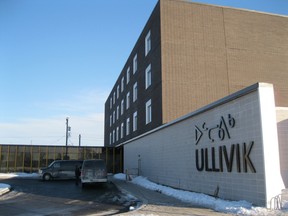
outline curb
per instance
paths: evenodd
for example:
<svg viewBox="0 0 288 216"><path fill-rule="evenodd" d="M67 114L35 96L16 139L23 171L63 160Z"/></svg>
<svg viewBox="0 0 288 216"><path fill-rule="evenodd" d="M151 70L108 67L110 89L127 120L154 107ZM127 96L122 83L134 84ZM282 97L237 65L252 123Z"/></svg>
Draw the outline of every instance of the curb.
<svg viewBox="0 0 288 216"><path fill-rule="evenodd" d="M138 205L135 207L136 208L127 212L127 213L136 211L141 209L147 206L148 204L148 200L142 197L136 196L136 195L132 193L134 192L129 191L126 189L125 189L117 184L117 181L124 181L122 180L117 180L115 181L111 180L111 181L122 193L127 194L128 194L133 197L137 200L139 200L140 205ZM126 184L133 184L130 182L126 182Z"/></svg>

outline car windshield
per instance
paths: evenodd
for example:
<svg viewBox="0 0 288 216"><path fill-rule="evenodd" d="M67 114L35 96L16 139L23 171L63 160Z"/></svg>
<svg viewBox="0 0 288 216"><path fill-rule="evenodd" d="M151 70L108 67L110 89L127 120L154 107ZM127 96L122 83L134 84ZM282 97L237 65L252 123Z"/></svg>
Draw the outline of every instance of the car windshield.
<svg viewBox="0 0 288 216"><path fill-rule="evenodd" d="M52 167L55 162L56 161L54 161L50 163L48 167Z"/></svg>
<svg viewBox="0 0 288 216"><path fill-rule="evenodd" d="M55 161L53 162L47 167L52 168L59 168L60 166L60 162L59 161Z"/></svg>

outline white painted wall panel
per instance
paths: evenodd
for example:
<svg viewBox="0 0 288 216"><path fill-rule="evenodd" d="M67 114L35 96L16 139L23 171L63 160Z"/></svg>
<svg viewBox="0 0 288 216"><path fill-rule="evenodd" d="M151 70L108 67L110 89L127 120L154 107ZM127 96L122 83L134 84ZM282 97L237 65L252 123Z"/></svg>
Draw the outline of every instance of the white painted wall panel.
<svg viewBox="0 0 288 216"><path fill-rule="evenodd" d="M280 172L276 120L273 92L273 85L260 84L248 88L214 103L158 129L154 132L140 137L124 145L124 167L128 169L140 167L142 176L148 177L151 181L173 187L213 195L215 190L219 186L219 197L234 200L246 200L260 206L268 206L272 197L278 195L284 187L281 176L276 174ZM198 169L196 163L197 149L198 151ZM278 183L271 185L271 180ZM262 130L266 133L263 137Z"/></svg>

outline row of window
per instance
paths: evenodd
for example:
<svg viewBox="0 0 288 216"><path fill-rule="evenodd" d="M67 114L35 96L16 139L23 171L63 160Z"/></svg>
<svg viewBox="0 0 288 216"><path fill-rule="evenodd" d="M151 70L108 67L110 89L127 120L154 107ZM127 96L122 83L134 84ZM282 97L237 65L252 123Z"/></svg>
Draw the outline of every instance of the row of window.
<svg viewBox="0 0 288 216"><path fill-rule="evenodd" d="M125 87L124 82L124 75L121 79L121 84L117 86L116 92L113 93L113 100L111 96L110 101L110 109L112 109L112 105L115 104L117 98L118 99L120 95L120 89L122 93L123 92ZM149 31L146 36L145 39L145 57L150 52L151 48L151 31ZM145 84L146 90L151 84L151 65L150 65L146 68L145 73ZM137 71L138 67L137 53L136 53L133 59L133 73L134 75ZM130 66L129 66L126 71L126 83L127 85L130 81ZM121 90L120 88L121 86Z"/></svg>
<svg viewBox="0 0 288 216"><path fill-rule="evenodd" d="M120 108L118 104L115 111L112 112L114 113L110 115L110 128L115 122L115 121L119 119L119 112L121 116L124 112L124 104L125 106L124 99L125 101L124 97L121 101L121 103ZM151 64L148 64L150 65L146 68L145 75L145 88L147 89L152 83L152 77ZM133 86L133 102L135 102L138 98L138 85L136 81L135 84ZM129 109L130 107L130 91L128 91L126 95L126 109ZM112 108L112 98L110 98L110 108ZM113 101L115 101L115 94L113 97ZM117 93L117 100L119 96L118 95L118 90Z"/></svg>
<svg viewBox="0 0 288 216"><path fill-rule="evenodd" d="M115 128L109 135L109 143L110 145L113 144L121 139L125 138L124 137L124 122L122 122L119 129L119 126L116 127L116 131ZM151 99L147 101L145 107L146 124L149 124L151 121L152 123L152 108ZM133 113L133 126L132 128L134 133L137 130L138 126L138 116L137 111ZM129 116L126 120L126 131L125 135L128 136L130 133L130 119ZM111 117L110 120L111 122Z"/></svg>

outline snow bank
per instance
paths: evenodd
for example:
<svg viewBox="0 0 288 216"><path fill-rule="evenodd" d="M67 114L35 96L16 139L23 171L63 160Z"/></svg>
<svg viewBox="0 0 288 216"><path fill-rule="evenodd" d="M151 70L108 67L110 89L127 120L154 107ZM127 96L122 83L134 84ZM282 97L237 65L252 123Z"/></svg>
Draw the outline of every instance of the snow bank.
<svg viewBox="0 0 288 216"><path fill-rule="evenodd" d="M1 179L16 178L27 178L32 179L30 178L34 179L39 178L37 173L0 173L0 182L1 180ZM2 195L10 191L11 186L7 184L1 183L0 184L0 195Z"/></svg>
<svg viewBox="0 0 288 216"><path fill-rule="evenodd" d="M118 173L118 174L113 175L113 178L120 180L126 180L126 175L122 173Z"/></svg>
<svg viewBox="0 0 288 216"><path fill-rule="evenodd" d="M0 183L0 196L10 191L11 186L7 184Z"/></svg>
<svg viewBox="0 0 288 216"><path fill-rule="evenodd" d="M36 173L0 173L0 179L3 178L1 179L6 178L39 178L38 174Z"/></svg>
<svg viewBox="0 0 288 216"><path fill-rule="evenodd" d="M137 176L139 177L134 178L131 182L145 188L162 193L169 196L176 198L184 202L187 202L193 205L196 205L212 209L219 212L230 213L240 215L252 215L250 216L259 215L263 216L267 215L271 215L271 211L265 208L257 207L252 206L252 204L246 201L229 201L216 198L210 196L205 194L198 193L180 190L157 184L150 181L148 179L141 176ZM125 180L126 178L125 174L120 173L113 176L116 179L121 180ZM273 215L279 215L287 214L287 210L286 212L285 209L281 211L273 211Z"/></svg>

